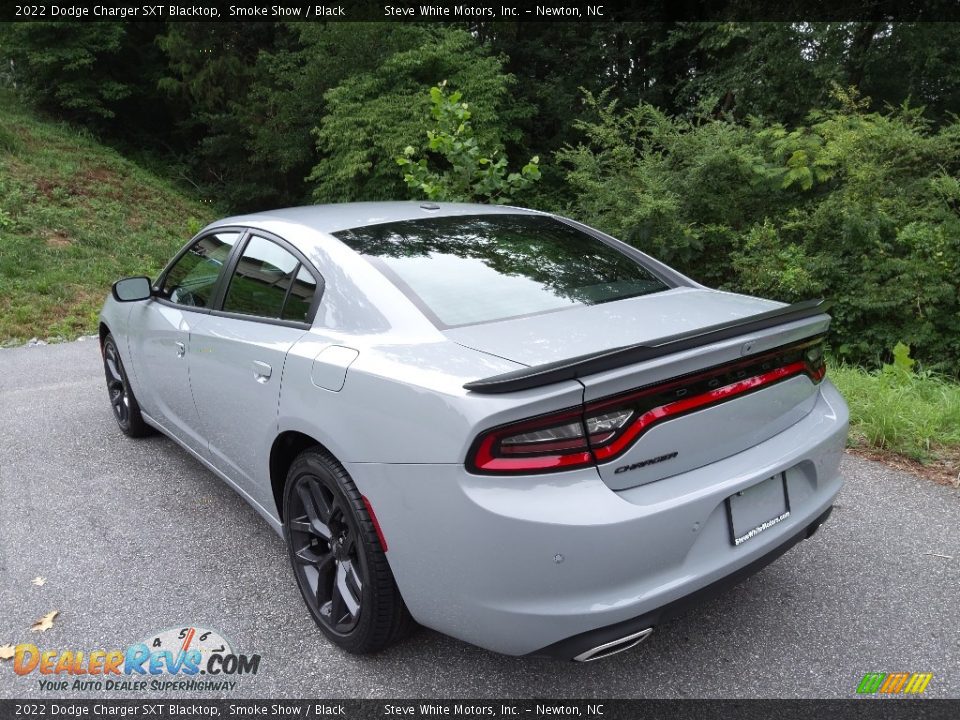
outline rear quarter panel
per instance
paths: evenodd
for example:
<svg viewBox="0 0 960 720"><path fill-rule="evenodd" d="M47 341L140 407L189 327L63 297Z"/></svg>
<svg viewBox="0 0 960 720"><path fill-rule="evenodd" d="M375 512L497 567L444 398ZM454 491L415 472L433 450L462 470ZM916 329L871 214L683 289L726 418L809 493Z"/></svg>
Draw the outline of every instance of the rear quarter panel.
<svg viewBox="0 0 960 720"><path fill-rule="evenodd" d="M469 394L462 386L470 380L519 368L517 364L459 346L447 341L410 345L363 342L360 338L329 334L312 330L290 350L284 366L279 413L279 431L300 431L318 440L343 463L462 463L477 431L490 425L581 403L583 386L572 381L507 396ZM332 345L354 348L359 353L348 369L342 388L338 391L316 386L310 376L316 355Z"/></svg>

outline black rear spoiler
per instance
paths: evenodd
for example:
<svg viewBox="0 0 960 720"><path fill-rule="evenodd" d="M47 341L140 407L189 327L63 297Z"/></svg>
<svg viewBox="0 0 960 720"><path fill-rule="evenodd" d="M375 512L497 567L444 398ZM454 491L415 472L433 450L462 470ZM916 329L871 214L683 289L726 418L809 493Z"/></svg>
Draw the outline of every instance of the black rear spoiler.
<svg viewBox="0 0 960 720"><path fill-rule="evenodd" d="M505 393L533 388L580 377L655 358L752 332L823 314L832 304L822 298L801 302L762 313L669 336L645 343L615 348L542 365L526 368L467 383L463 386L466 390L487 394Z"/></svg>

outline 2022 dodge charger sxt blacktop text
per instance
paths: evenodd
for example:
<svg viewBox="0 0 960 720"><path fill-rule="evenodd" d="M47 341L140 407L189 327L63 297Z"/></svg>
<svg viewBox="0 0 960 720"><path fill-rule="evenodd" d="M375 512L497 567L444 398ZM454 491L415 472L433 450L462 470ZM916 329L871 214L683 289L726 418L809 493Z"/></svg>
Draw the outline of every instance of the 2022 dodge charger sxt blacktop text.
<svg viewBox="0 0 960 720"><path fill-rule="evenodd" d="M842 482L838 469L849 421L845 403L825 375L822 343L830 321L821 300L790 305L708 289L627 245L570 219L513 207L397 202L304 207L226 218L207 227L178 253L155 281L142 277L117 281L101 313L100 333L109 397L121 430L134 437L156 428L175 440L235 489L285 538L296 582L311 613L327 638L350 652L374 652L399 638L413 621L497 652L592 660L637 645L668 614L755 571L813 533L826 518Z"/></svg>

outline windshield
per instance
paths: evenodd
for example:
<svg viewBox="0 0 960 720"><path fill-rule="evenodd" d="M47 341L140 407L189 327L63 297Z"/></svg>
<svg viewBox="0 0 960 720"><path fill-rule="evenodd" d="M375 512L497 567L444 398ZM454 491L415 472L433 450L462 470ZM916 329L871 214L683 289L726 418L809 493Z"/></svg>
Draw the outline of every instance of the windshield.
<svg viewBox="0 0 960 720"><path fill-rule="evenodd" d="M377 267L441 327L455 327L613 301L666 290L668 286L639 263L613 247L561 221L548 216L520 214L489 214L421 219L375 225L339 232L334 235Z"/></svg>

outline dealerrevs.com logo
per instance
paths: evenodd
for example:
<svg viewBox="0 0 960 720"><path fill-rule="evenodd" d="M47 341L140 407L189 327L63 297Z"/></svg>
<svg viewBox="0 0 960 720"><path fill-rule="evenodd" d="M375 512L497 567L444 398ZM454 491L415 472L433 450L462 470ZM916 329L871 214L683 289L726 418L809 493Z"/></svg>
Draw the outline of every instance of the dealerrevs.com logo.
<svg viewBox="0 0 960 720"><path fill-rule="evenodd" d="M161 631L123 649L63 650L52 649L42 650L35 645L26 643L15 646L13 671L22 677L36 674L40 691L231 691L238 685L236 676L258 673L261 658L259 654L247 655L235 653L227 640L218 632L198 627L184 627Z"/></svg>

